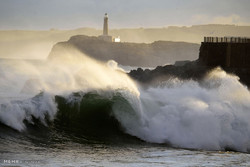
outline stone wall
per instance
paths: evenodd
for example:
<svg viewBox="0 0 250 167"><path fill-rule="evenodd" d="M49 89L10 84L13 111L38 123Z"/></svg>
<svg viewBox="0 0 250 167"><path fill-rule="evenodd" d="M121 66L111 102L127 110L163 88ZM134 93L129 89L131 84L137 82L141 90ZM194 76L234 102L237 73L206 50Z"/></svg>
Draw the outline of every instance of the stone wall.
<svg viewBox="0 0 250 167"><path fill-rule="evenodd" d="M220 66L224 68L250 68L250 43L239 43L233 42L235 43L227 42L202 42L200 49L199 57L199 61L203 64L207 66Z"/></svg>

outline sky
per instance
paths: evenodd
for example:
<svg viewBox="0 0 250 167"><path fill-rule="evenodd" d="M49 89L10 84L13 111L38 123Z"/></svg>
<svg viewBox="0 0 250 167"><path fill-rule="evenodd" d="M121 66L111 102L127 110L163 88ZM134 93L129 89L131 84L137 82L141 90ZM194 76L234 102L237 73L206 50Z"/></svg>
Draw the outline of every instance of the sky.
<svg viewBox="0 0 250 167"><path fill-rule="evenodd" d="M104 13L108 12L109 18L109 27L114 29L117 28L135 28L142 27L146 28L153 27L182 26L187 26L203 24L225 24L246 25L250 25L250 0L0 0L0 29L3 30L15 29L38 30L47 30L52 28L57 29L74 29L84 27L91 27L101 29L103 25L103 21Z"/></svg>

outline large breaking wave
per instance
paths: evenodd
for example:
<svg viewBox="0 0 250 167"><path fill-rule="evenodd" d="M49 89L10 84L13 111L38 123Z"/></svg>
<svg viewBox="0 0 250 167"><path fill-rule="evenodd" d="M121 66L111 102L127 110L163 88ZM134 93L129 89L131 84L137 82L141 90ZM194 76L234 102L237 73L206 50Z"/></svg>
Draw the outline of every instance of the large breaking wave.
<svg viewBox="0 0 250 167"><path fill-rule="evenodd" d="M15 65L8 63L8 70L2 70L1 85L0 112L0 122L8 126L21 132L26 130L28 124L34 124L38 121L45 126L51 126L51 122L58 129L64 129L86 134L91 135L101 135L125 133L136 137L148 142L157 143L167 143L177 147L197 149L216 150L224 150L229 148L235 150L245 152L249 152L250 146L250 95L248 89L240 83L237 76L230 75L218 68L210 72L204 80L199 82L191 80L187 81L179 80L178 78L169 80L157 87L142 88L131 80L117 65L114 61L110 61L106 64L101 63L91 59L75 51L75 55L73 56L66 53L60 61L48 62L39 65L25 62ZM7 66L2 64L2 68ZM11 83L15 83L14 87Z"/></svg>
<svg viewBox="0 0 250 167"><path fill-rule="evenodd" d="M229 149L247 152L250 148L250 125L249 121L250 117L250 95L248 89L239 82L236 76L229 75L220 69L215 69L209 74L205 80L200 83L193 81L181 81L177 79L168 82L164 85L160 87L146 89L148 90L141 91L140 100L142 107L141 121L135 121L130 118L126 119L119 111L115 111L116 116L123 125L127 128L127 132L149 142L164 143L170 143L175 146L178 147L213 150L220 150Z"/></svg>

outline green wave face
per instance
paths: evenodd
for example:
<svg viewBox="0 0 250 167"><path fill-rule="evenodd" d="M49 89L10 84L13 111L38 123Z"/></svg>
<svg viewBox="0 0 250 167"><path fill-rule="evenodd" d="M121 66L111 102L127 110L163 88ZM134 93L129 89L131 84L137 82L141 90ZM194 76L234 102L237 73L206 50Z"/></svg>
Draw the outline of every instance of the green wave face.
<svg viewBox="0 0 250 167"><path fill-rule="evenodd" d="M119 122L114 116L113 111L113 105L119 103L119 105L123 105L122 110L125 110L122 112L130 112L133 110L128 101L119 93L115 93L110 97L106 97L94 92L90 92L82 95L81 91L77 93L70 94L70 102L67 98L60 96L56 96L55 100L58 105L58 111L56 117L54 121L56 129L59 130L64 130L72 132L78 135L91 136L95 137L104 138L116 135L125 135Z"/></svg>

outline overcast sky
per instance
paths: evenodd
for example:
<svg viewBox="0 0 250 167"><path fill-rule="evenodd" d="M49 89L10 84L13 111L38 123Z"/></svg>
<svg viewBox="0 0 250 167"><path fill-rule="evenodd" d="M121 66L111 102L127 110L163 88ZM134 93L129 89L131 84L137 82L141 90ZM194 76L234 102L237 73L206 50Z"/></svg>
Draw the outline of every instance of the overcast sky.
<svg viewBox="0 0 250 167"><path fill-rule="evenodd" d="M104 12L107 12L109 16L109 25L111 28L154 27L164 27L172 25L187 26L201 24L225 24L250 25L250 0L0 0L0 29L48 29L52 28L65 29L73 29L83 27L92 27L100 29L102 28Z"/></svg>

